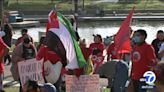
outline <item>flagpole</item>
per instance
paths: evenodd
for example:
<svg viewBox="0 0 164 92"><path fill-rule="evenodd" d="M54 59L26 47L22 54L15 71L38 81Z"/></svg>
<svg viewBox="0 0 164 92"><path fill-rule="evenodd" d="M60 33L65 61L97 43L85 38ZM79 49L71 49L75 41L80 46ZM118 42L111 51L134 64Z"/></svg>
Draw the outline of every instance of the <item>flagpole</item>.
<svg viewBox="0 0 164 92"><path fill-rule="evenodd" d="M57 5L55 5L53 10L56 14L57 10Z"/></svg>
<svg viewBox="0 0 164 92"><path fill-rule="evenodd" d="M76 21L76 30L78 33L78 25L77 27L78 23L78 0L74 0L74 17Z"/></svg>

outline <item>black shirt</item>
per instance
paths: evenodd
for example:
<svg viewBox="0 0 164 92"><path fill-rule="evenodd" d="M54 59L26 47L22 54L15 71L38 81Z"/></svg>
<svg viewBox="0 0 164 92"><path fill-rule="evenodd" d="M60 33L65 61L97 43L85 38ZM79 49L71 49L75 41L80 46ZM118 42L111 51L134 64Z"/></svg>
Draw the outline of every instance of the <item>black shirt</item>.
<svg viewBox="0 0 164 92"><path fill-rule="evenodd" d="M154 39L152 42L152 46L154 47L156 56L158 59L158 52L161 46L161 45L164 41L164 40Z"/></svg>
<svg viewBox="0 0 164 92"><path fill-rule="evenodd" d="M22 55L25 60L35 58L35 51L33 46L27 47L23 45L23 54Z"/></svg>

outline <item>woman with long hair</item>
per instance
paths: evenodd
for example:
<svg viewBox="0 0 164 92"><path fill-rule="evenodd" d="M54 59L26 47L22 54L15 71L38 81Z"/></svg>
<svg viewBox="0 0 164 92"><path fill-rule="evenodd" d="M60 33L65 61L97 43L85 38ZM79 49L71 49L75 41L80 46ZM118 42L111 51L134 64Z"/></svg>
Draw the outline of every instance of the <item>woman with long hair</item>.
<svg viewBox="0 0 164 92"><path fill-rule="evenodd" d="M5 24L4 26L4 30L3 30L5 34L2 38L5 44L9 47L11 47L12 37L13 32L12 31L12 26L9 24ZM9 65L11 61L11 58L9 54L6 54L5 58L4 56L4 62L5 64L8 58L8 64L6 65Z"/></svg>

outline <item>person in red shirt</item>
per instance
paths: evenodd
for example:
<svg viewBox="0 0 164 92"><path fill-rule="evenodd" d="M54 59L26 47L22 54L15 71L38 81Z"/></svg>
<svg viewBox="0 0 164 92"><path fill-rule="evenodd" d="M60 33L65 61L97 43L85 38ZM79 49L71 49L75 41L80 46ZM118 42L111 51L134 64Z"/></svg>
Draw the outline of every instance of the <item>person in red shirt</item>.
<svg viewBox="0 0 164 92"><path fill-rule="evenodd" d="M146 92L146 89L142 89L141 87L146 85L146 83L145 82L141 82L140 79L143 78L144 73L150 70L151 67L156 64L156 59L155 52L153 48L150 44L146 43L145 40L147 36L147 34L145 30L141 29L139 29L138 31L137 29L136 37L135 35L136 40L134 40L136 44L134 45L132 53L132 70L131 77L133 84L134 88L134 92Z"/></svg>
<svg viewBox="0 0 164 92"><path fill-rule="evenodd" d="M39 50L36 58L39 60L41 60L43 57L44 61L45 63L48 59L52 64L55 64L59 61L61 61L61 58L53 51L45 45L42 44Z"/></svg>
<svg viewBox="0 0 164 92"><path fill-rule="evenodd" d="M94 72L92 73L97 74L100 67L103 63L104 57L103 55L102 57L101 51L99 49L95 49L97 50L94 50L91 56L91 59L93 63Z"/></svg>
<svg viewBox="0 0 164 92"><path fill-rule="evenodd" d="M4 70L4 65L3 60L4 56L8 53L9 49L9 48L3 41L1 37L0 38L0 92L3 90L3 84L2 83Z"/></svg>
<svg viewBox="0 0 164 92"><path fill-rule="evenodd" d="M103 57L104 46L102 42L102 38L101 35L97 34L98 35L93 35L94 37L94 43L91 43L89 48L91 57L93 63L94 69L94 73L97 73L100 66L103 64L104 56Z"/></svg>
<svg viewBox="0 0 164 92"><path fill-rule="evenodd" d="M116 53L115 46L115 42L114 42L110 44L107 50L107 60L110 61L114 59L123 59L124 54L123 56L124 53ZM114 35L113 39L115 39L115 36L117 35Z"/></svg>
<svg viewBox="0 0 164 92"><path fill-rule="evenodd" d="M103 55L104 47L103 42L102 44L102 39L101 35L97 34L98 35L93 35L94 37L94 43L91 43L89 48L92 54L95 49L99 49L100 50L102 55Z"/></svg>
<svg viewBox="0 0 164 92"><path fill-rule="evenodd" d="M115 46L114 42L110 44L107 51L107 60L109 61L113 59L117 59L117 57L116 53L114 49Z"/></svg>
<svg viewBox="0 0 164 92"><path fill-rule="evenodd" d="M40 48L36 57L37 61L38 60L44 59L44 64L46 61L50 61L52 64L53 65L57 63L57 62L61 62L61 59L59 55L58 55L47 46L43 44L42 44ZM57 82L52 85L56 85L54 86L58 89L56 90L59 90L59 88L61 81L61 76L60 76ZM44 69L44 65L43 68L43 76L45 79L45 81L47 81L45 77L47 73L46 69L45 71ZM62 70L61 71L62 73Z"/></svg>

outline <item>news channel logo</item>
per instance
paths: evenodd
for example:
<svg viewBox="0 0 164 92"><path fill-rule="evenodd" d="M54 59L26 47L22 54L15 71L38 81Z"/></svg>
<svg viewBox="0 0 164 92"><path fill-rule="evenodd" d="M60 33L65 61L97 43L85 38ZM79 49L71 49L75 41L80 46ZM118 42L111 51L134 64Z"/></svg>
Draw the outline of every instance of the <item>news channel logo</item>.
<svg viewBox="0 0 164 92"><path fill-rule="evenodd" d="M154 85L155 79L156 81L156 76L154 72L150 71L146 71L148 72L145 72L143 76L146 80L145 82L149 85Z"/></svg>
<svg viewBox="0 0 164 92"><path fill-rule="evenodd" d="M156 79L156 77L155 73L151 71L148 71L143 74L143 78L140 79L141 82L145 82L147 84L142 85L141 88L144 89L152 89L156 88L156 87L154 83Z"/></svg>

